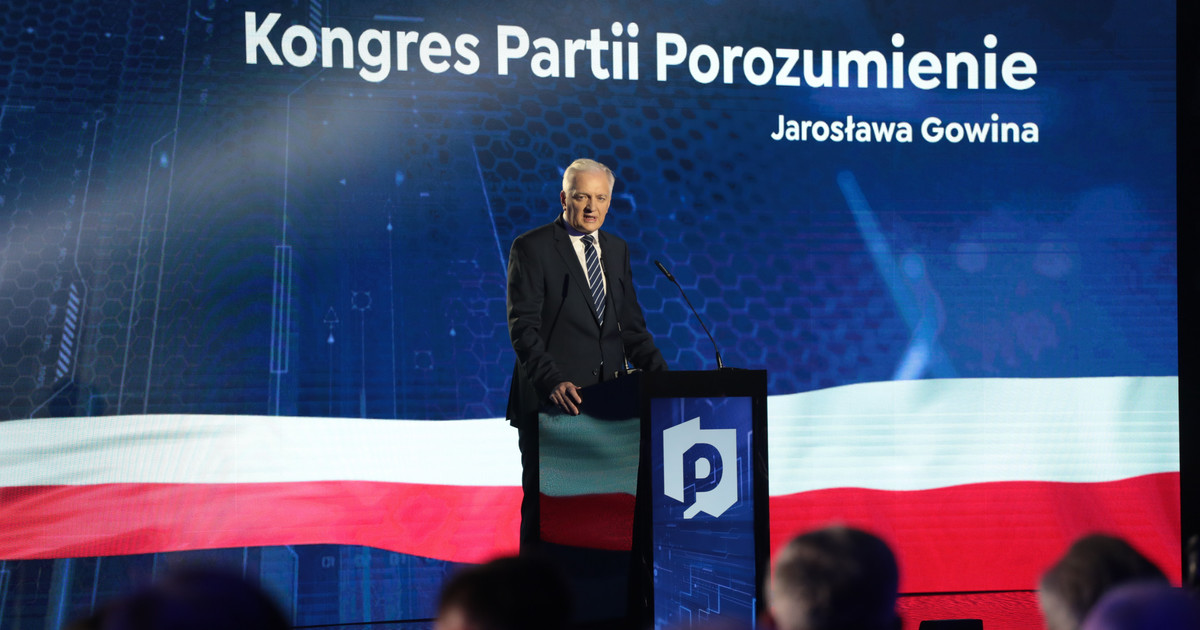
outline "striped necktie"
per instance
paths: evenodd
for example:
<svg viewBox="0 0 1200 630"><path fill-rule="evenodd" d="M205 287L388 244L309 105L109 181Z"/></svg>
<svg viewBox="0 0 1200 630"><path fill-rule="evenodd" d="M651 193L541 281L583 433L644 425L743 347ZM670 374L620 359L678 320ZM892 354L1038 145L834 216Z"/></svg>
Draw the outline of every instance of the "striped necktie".
<svg viewBox="0 0 1200 630"><path fill-rule="evenodd" d="M602 326L604 322L605 300L605 293L599 257L594 246L594 238L591 234L581 237L584 244L588 280L590 286L594 309L599 322Z"/></svg>

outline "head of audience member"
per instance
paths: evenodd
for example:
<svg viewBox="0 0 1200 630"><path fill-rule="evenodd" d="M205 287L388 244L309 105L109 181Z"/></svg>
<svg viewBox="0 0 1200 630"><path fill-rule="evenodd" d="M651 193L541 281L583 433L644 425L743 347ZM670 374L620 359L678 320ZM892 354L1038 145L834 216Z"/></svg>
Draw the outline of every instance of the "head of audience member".
<svg viewBox="0 0 1200 630"><path fill-rule="evenodd" d="M570 596L565 579L557 568L545 560L532 556L501 558L482 565L467 568L453 576L445 585L441 593L435 630L564 630L570 622Z"/></svg>
<svg viewBox="0 0 1200 630"><path fill-rule="evenodd" d="M1118 586L1109 590L1091 610L1082 625L1082 630L1200 630L1200 604L1188 592L1158 581L1143 581Z"/></svg>
<svg viewBox="0 0 1200 630"><path fill-rule="evenodd" d="M867 532L843 526L835 526L806 533L792 540L776 555L768 589L769 620L779 630L898 630L901 624L896 609L899 573L895 556L883 540Z"/></svg>
<svg viewBox="0 0 1200 630"><path fill-rule="evenodd" d="M222 571L196 568L172 573L150 587L127 598L115 601L88 619L78 621L71 627L105 630L212 630L217 628L232 630L286 630L290 625L278 607L265 592L240 576Z"/></svg>
<svg viewBox="0 0 1200 630"><path fill-rule="evenodd" d="M1089 612L1107 591L1119 585L1144 580L1167 584L1166 578L1159 568L1123 540L1108 535L1092 534L1077 540L1062 558L1042 576L1038 590L1039 602L1049 630L1078 630Z"/></svg>
<svg viewBox="0 0 1200 630"><path fill-rule="evenodd" d="M577 159L565 169L560 197L566 223L577 231L588 234L600 229L604 222L611 202L611 196L615 183L615 176L609 168L600 162L588 159Z"/></svg>

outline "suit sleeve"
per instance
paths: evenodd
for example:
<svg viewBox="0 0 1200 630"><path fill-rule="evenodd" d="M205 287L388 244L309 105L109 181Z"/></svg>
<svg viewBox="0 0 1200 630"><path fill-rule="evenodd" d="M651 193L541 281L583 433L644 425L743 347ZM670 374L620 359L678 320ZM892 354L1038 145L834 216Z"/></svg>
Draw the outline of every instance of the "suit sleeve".
<svg viewBox="0 0 1200 630"><path fill-rule="evenodd" d="M653 337L646 325L645 318L636 294L628 252L626 248L623 273L619 276L623 293L621 319L622 325L622 340L628 360L636 368L648 371L663 371L668 369L667 364L654 343Z"/></svg>
<svg viewBox="0 0 1200 630"><path fill-rule="evenodd" d="M545 270L533 247L526 239L518 238L513 244L510 251L507 280L507 318L510 337L520 368L534 387L540 400L545 401L554 387L566 379L545 346L541 332L543 324L542 316L546 287Z"/></svg>

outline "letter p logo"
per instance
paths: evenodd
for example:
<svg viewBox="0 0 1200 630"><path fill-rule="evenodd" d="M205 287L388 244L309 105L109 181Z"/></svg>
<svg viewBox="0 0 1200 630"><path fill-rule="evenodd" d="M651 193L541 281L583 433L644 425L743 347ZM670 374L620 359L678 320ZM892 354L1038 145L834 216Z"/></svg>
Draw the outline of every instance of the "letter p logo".
<svg viewBox="0 0 1200 630"><path fill-rule="evenodd" d="M689 520L701 511L718 518L737 501L738 478L736 461L737 447L737 433L735 429L701 429L698 417L663 431L664 494L680 502L687 503L687 490L693 489L694 502L684 510L684 518Z"/></svg>

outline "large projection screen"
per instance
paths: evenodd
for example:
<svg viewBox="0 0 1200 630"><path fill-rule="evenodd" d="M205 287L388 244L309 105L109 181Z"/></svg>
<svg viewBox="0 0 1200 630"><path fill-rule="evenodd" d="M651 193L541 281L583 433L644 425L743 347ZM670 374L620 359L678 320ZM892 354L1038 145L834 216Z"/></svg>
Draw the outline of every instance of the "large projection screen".
<svg viewBox="0 0 1200 630"><path fill-rule="evenodd" d="M831 521L874 530L898 551L904 593L1026 591L1075 537L1097 530L1122 536L1180 580L1175 3L1163 0L969 2L856 0L798 2L448 2L300 0L14 2L0 13L0 624L70 619L181 564L198 561L236 565L274 592L298 626L430 618L447 573L517 549L521 476L516 434L503 420L514 359L505 324L505 272L512 239L556 218L563 167L582 156L611 166L617 181L605 229L624 238L649 328L673 369L714 369L713 349L655 259L672 270L711 329L727 365L767 370L772 545Z"/></svg>

